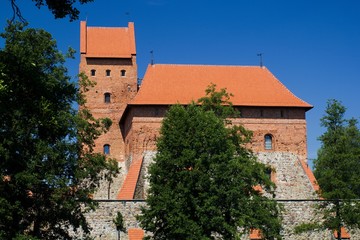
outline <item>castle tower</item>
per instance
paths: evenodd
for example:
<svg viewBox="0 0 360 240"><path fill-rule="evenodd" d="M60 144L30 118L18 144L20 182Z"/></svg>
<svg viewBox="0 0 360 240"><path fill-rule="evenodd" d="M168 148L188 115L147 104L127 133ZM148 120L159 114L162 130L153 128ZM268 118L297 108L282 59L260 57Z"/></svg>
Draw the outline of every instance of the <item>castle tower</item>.
<svg viewBox="0 0 360 240"><path fill-rule="evenodd" d="M127 104L137 93L137 75L136 52L134 26L132 22L128 23L128 27L88 27L85 20L80 23L80 52L81 56L80 63L80 72L83 72L97 84L86 93L86 105L96 118L110 118L113 123L109 131L96 140L95 151L104 153L116 159L120 162L124 162L124 143L120 132L119 121Z"/></svg>

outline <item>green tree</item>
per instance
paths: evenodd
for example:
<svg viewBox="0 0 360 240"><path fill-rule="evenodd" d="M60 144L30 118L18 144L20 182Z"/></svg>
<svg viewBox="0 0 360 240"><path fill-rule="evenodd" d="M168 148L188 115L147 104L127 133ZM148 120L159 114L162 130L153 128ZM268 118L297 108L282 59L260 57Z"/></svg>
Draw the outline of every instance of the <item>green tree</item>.
<svg viewBox="0 0 360 240"><path fill-rule="evenodd" d="M89 111L85 107L78 111L74 110L73 106L75 102L83 104L85 100L67 74L67 70L64 66L65 57L57 50L56 43L52 38L50 34L42 30L27 28L21 23L9 24L2 36L5 40L5 46L0 51L0 195L0 239L7 239L72 239L67 230L77 231L80 227L86 234L90 230L85 218L84 214L96 207L96 203L91 197L103 177L102 172L117 172L116 163L112 160L106 160L104 155L93 152L94 140L110 127L111 121L107 119L100 120L94 119ZM86 91L90 82L84 75L80 84L82 91Z"/></svg>
<svg viewBox="0 0 360 240"><path fill-rule="evenodd" d="M325 201L320 206L324 215L324 227L333 230L337 230L343 225L350 227L360 227L360 202L352 200L360 198L360 131L357 125L357 119L352 119L348 120L344 118L346 109L338 100L329 100L327 104L326 113L321 120L321 126L326 127L326 132L318 138L322 144L318 153L318 157L314 163L315 168L314 173L321 190L320 194L323 198L335 201Z"/></svg>
<svg viewBox="0 0 360 240"><path fill-rule="evenodd" d="M187 106L173 105L168 111L163 121L157 145L157 153L153 163L149 168L150 187L147 200L147 207L143 208L139 219L143 228L153 234L150 238L155 239L214 239L219 236L225 239L237 239L243 232L247 232L253 228L261 229L263 234L266 239L280 238L279 234L281 226L279 216L279 209L276 202L266 197L253 187L259 185L270 193L273 193L274 185L266 174L267 166L258 162L252 152L243 146L251 139L251 133L242 127L232 126L230 121L225 121L225 113L234 116L235 112L227 100L229 95L223 89L219 92L215 92L215 86L211 85L206 92L207 96L201 99L198 104L192 103Z"/></svg>
<svg viewBox="0 0 360 240"><path fill-rule="evenodd" d="M40 8L45 6L49 9L56 19L58 18L62 18L69 17L70 21L73 21L78 19L80 11L73 5L80 4L84 4L95 1L93 0L32 0L36 6L40 9ZM13 20L17 17L22 20L25 21L21 13L21 11L18 5L16 0L10 0L13 11Z"/></svg>
<svg viewBox="0 0 360 240"><path fill-rule="evenodd" d="M124 224L124 220L122 214L119 212L118 211L116 216L114 220L113 218L113 222L116 228L118 235L118 240L122 239L121 238L121 232L126 232L126 228Z"/></svg>

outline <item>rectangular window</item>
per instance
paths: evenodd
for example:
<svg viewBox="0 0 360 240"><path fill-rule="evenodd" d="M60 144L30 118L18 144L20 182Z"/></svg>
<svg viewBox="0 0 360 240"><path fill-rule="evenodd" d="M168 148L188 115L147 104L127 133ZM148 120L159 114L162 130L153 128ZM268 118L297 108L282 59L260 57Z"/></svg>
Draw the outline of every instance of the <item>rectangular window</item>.
<svg viewBox="0 0 360 240"><path fill-rule="evenodd" d="M122 77L126 76L126 70L121 70L121 75Z"/></svg>
<svg viewBox="0 0 360 240"><path fill-rule="evenodd" d="M106 103L110 103L111 98L111 94L109 93L105 93L104 96L104 102Z"/></svg>
<svg viewBox="0 0 360 240"><path fill-rule="evenodd" d="M268 134L267 135L266 134L264 138L265 142L265 150L271 150L272 148L272 136Z"/></svg>

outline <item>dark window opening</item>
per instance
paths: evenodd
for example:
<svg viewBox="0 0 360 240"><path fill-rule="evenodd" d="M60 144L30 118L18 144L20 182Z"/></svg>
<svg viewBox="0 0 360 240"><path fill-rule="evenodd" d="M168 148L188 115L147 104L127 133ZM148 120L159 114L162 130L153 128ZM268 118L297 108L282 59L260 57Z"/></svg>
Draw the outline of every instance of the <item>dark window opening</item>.
<svg viewBox="0 0 360 240"><path fill-rule="evenodd" d="M95 76L96 75L96 71L97 70L93 69L91 71L91 76Z"/></svg>
<svg viewBox="0 0 360 240"><path fill-rule="evenodd" d="M105 155L109 155L110 153L110 145L109 144L105 144L103 147L103 152Z"/></svg>
<svg viewBox="0 0 360 240"><path fill-rule="evenodd" d="M126 70L121 70L121 75L122 77L126 76Z"/></svg>
<svg viewBox="0 0 360 240"><path fill-rule="evenodd" d="M111 72L112 71L108 69L107 71L106 69L106 76L110 76Z"/></svg>
<svg viewBox="0 0 360 240"><path fill-rule="evenodd" d="M105 93L104 96L104 102L106 103L110 103L111 101L111 94L109 93Z"/></svg>

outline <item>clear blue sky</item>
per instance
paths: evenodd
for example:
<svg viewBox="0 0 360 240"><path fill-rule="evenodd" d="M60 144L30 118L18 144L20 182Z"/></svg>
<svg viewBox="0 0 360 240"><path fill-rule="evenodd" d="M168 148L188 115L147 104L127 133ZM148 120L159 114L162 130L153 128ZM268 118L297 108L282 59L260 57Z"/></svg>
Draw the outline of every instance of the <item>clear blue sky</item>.
<svg viewBox="0 0 360 240"><path fill-rule="evenodd" d="M341 101L347 108L347 117L360 118L360 0L231 0L227 1L173 0L94 0L96 1L79 7L81 14L79 20L87 20L89 26L115 26L126 27L129 20L135 22L135 26L139 77L143 76L147 65L150 61L150 50L154 51L155 63L204 64L227 65L259 65L258 53L263 53L263 64L297 96L315 106L307 113L308 133L308 155L310 159L315 158L320 144L316 139L325 131L320 126L320 118L323 116L327 100L333 98ZM46 8L38 10L30 0L17 0L20 5L23 15L30 23L30 27L43 28L51 33L58 43L59 49L65 52L69 45L79 51L79 21L71 22L66 19L56 21ZM0 23L3 30L6 19L12 16L10 1L0 1ZM79 56L75 59L67 62L70 73L74 77L78 72ZM4 41L0 41L2 47Z"/></svg>

